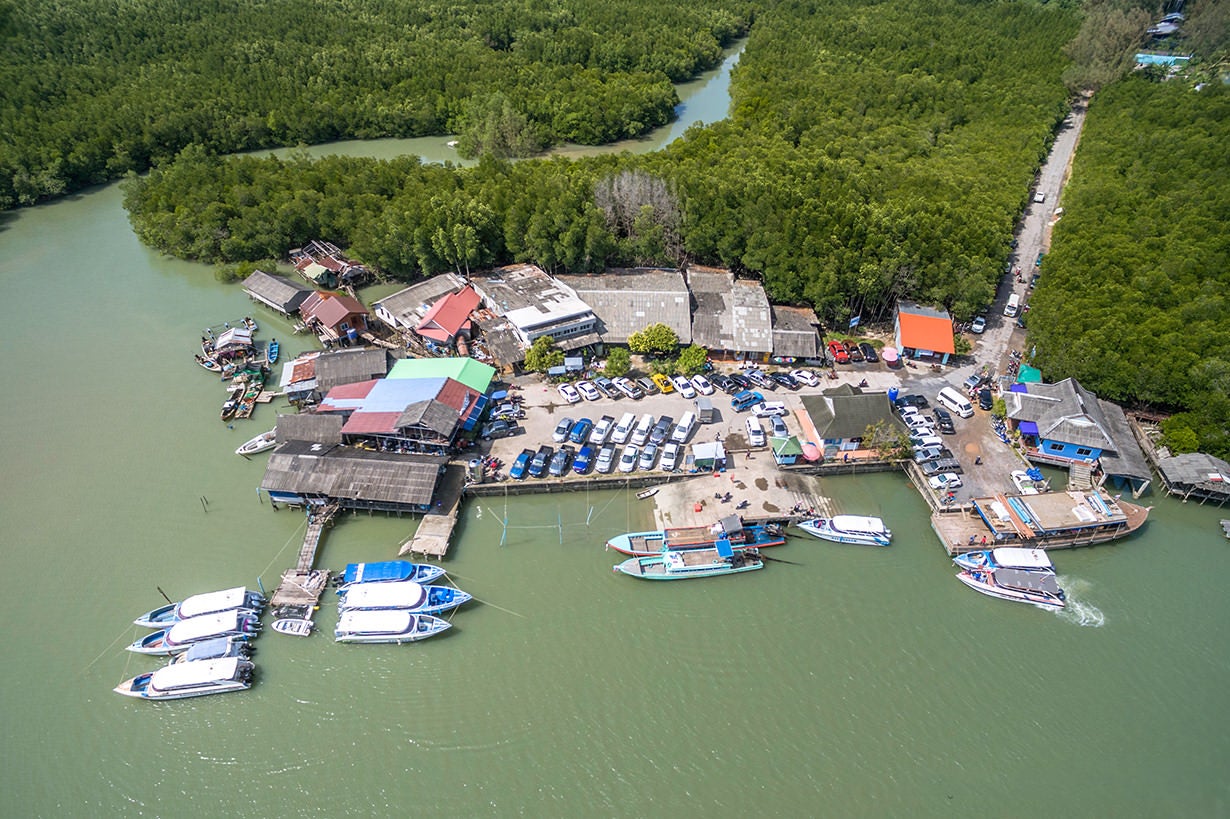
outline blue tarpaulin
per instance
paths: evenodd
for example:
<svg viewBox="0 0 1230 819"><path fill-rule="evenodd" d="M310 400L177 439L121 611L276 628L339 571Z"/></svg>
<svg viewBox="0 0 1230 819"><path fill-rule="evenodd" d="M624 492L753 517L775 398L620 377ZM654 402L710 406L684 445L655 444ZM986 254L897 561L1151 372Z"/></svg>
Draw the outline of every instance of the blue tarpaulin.
<svg viewBox="0 0 1230 819"><path fill-rule="evenodd" d="M733 551L730 540L725 537L716 540L715 547L719 557L725 558L729 558L733 557Z"/></svg>
<svg viewBox="0 0 1230 819"><path fill-rule="evenodd" d="M1029 421L1021 421L1019 424L1019 429L1023 434L1032 435L1037 435L1039 430L1036 423Z"/></svg>

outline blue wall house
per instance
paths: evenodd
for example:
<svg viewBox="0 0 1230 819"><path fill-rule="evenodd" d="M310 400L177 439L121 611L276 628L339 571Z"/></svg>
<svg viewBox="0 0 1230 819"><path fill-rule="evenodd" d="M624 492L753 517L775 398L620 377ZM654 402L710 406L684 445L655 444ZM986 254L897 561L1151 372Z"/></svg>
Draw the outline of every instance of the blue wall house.
<svg viewBox="0 0 1230 819"><path fill-rule="evenodd" d="M774 437L769 440L776 462L780 465L792 465L798 462L802 456L803 450L801 444L796 436L790 436L784 438Z"/></svg>

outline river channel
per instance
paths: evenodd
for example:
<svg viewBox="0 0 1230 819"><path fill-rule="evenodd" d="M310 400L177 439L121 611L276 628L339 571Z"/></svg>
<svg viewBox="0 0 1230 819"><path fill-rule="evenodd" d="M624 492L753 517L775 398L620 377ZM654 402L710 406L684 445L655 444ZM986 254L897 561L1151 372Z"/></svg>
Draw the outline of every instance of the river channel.
<svg viewBox="0 0 1230 819"><path fill-rule="evenodd" d="M159 257L136 241L115 185L0 217L0 376L3 423L2 546L10 587L0 600L4 741L0 751L0 787L7 816L863 816L1225 816L1230 809L1229 596L1230 550L1216 522L1230 513L1159 497L1144 532L1124 542L1055 556L1074 605L1061 615L983 597L961 586L928 524L927 509L900 473L830 479L823 488L844 512L883 515L898 535L891 549L841 547L798 537L768 553L781 561L748 576L656 585L613 574L604 539L649 521L631 494L603 492L468 501L446 567L478 601L456 614L451 634L414 646L340 646L329 637L336 615L327 599L317 617L324 633L305 640L267 633L257 641L258 683L246 693L153 705L118 697L110 688L156 663L122 649L142 632L131 619L171 597L242 584L272 588L295 555L305 525L301 513L273 510L256 494L265 456L242 460L232 450L287 408L268 404L233 429L218 421L222 387L190 357L202 327L253 313L289 355L308 346L284 321L252 306L238 287L217 284L209 268ZM413 518L346 516L328 533L319 563L336 570L348 561L390 558L415 525Z"/></svg>

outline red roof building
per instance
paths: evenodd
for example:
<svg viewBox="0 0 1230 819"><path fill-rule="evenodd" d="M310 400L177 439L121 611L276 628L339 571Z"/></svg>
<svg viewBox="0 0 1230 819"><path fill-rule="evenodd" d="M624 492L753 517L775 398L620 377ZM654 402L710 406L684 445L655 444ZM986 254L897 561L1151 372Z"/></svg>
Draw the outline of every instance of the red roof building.
<svg viewBox="0 0 1230 819"><path fill-rule="evenodd" d="M324 338L338 339L344 337L352 330L357 334L366 332L368 328L367 320L368 314L363 305L352 297L335 293L317 292L308 298L300 308L300 314L308 325Z"/></svg>
<svg viewBox="0 0 1230 819"><path fill-rule="evenodd" d="M955 353L953 322L949 313L945 310L923 306L902 300L898 303L897 316L895 324L896 347L900 350L912 349L914 357L933 355L947 356Z"/></svg>
<svg viewBox="0 0 1230 819"><path fill-rule="evenodd" d="M450 346L460 334L469 337L471 329L470 313L480 304L480 297L472 287L467 285L460 291L449 295L436 302L429 310L414 330L419 335Z"/></svg>

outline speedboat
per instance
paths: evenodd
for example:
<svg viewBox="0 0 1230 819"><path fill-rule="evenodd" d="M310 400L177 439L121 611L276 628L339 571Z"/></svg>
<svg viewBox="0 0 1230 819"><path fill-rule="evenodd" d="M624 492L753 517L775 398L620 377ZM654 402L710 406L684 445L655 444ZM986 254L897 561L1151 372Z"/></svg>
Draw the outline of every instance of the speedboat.
<svg viewBox="0 0 1230 819"><path fill-rule="evenodd" d="M728 541L718 541L714 549L665 550L658 555L634 557L614 566L613 570L636 578L654 580L673 580L734 574L761 569L764 565L763 560L756 550L746 550L734 551Z"/></svg>
<svg viewBox="0 0 1230 819"><path fill-rule="evenodd" d="M339 598L339 611L362 610L383 610L394 609L423 614L437 614L458 607L471 599L471 595L453 587L426 585L408 581L357 583L344 590Z"/></svg>
<svg viewBox="0 0 1230 819"><path fill-rule="evenodd" d="M263 611L266 601L265 597L257 592L248 590L243 586L230 589L191 596L179 603L170 604L151 610L134 621L135 625L150 628L166 628L181 620L208 614L240 609L258 613Z"/></svg>
<svg viewBox="0 0 1230 819"><path fill-rule="evenodd" d="M402 643L422 640L440 633L450 628L450 623L438 617L399 610L377 611L347 611L341 614L335 632L335 642L368 643Z"/></svg>
<svg viewBox="0 0 1230 819"><path fill-rule="evenodd" d="M272 339L268 345L267 350L267 360L270 365L275 364L279 358L280 350L280 345L276 339Z"/></svg>
<svg viewBox="0 0 1230 819"><path fill-rule="evenodd" d="M279 633L288 635L305 637L310 635L314 629L315 625L312 620L301 618L281 618L275 620L272 624L273 630Z"/></svg>
<svg viewBox="0 0 1230 819"><path fill-rule="evenodd" d="M249 658L256 648L251 643L231 637L220 637L192 644L186 651L172 657L171 663L191 662L229 658L232 657Z"/></svg>
<svg viewBox="0 0 1230 819"><path fill-rule="evenodd" d="M247 689L251 684L254 665L250 660L237 657L220 659L175 663L152 672L144 673L122 683L114 689L118 693L131 697L152 700L167 700L187 698Z"/></svg>
<svg viewBox="0 0 1230 819"><path fill-rule="evenodd" d="M1058 587L1056 575L1052 572L1045 572L1006 568L996 570L962 571L956 576L959 580L980 593L1003 599L1029 603L1052 609L1064 608L1066 604L1064 591Z"/></svg>
<svg viewBox="0 0 1230 819"><path fill-rule="evenodd" d="M151 633L128 646L129 651L145 654L178 654L189 649L192 644L219 637L231 637L246 640L259 633L261 626L258 613L242 610L233 610L200 616L179 621L169 628Z"/></svg>
<svg viewBox="0 0 1230 819"><path fill-rule="evenodd" d="M421 584L427 584L441 577L446 573L443 568L432 564L421 564L400 560L348 564L341 578L341 584L338 590L339 595L353 585L359 583L411 581Z"/></svg>
<svg viewBox="0 0 1230 819"><path fill-rule="evenodd" d="M277 445L276 434L276 428L260 434L247 441L235 450L235 454L243 456L247 456L255 454L271 449Z"/></svg>
<svg viewBox="0 0 1230 819"><path fill-rule="evenodd" d="M1002 547L993 549L968 552L954 557L953 561L959 568L970 571L993 570L1008 568L1030 571L1054 572L1054 565L1045 550L1013 547Z"/></svg>
<svg viewBox="0 0 1230 819"><path fill-rule="evenodd" d="M818 518L802 521L797 524L800 529L816 537L834 542L855 544L885 546L890 545L892 534L880 518L849 515L838 515L830 518Z"/></svg>

